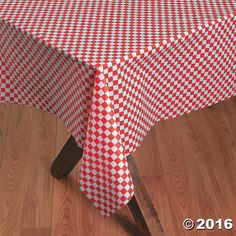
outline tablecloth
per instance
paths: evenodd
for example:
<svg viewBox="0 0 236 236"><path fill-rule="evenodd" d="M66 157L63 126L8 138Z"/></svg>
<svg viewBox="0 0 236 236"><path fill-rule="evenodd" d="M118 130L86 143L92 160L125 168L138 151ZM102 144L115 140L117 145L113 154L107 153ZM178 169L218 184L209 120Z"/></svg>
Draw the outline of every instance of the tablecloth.
<svg viewBox="0 0 236 236"><path fill-rule="evenodd" d="M84 149L78 185L104 216L108 216L127 203L133 195L133 184L126 157L137 149L146 134L156 122L181 115L219 102L236 94L236 70L235 66L236 50L236 0L158 0L152 1L122 0L70 0L2 0L0 7L0 66L1 70L0 101L22 104L55 114L62 119L80 147Z"/></svg>

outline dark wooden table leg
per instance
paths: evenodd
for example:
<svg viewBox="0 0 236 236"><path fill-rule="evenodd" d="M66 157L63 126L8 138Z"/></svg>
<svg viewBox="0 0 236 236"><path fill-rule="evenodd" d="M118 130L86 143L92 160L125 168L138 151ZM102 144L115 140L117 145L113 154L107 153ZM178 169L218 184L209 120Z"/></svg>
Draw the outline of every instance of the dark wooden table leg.
<svg viewBox="0 0 236 236"><path fill-rule="evenodd" d="M142 234L146 236L150 236L151 234L151 233L146 222L141 210L135 196L134 195L128 204L129 209L132 214L138 228L142 233Z"/></svg>
<svg viewBox="0 0 236 236"><path fill-rule="evenodd" d="M142 180L140 176L139 175L138 169L132 156L128 156L127 159L129 167L131 171L133 181L135 188L135 197L130 201L128 205L131 212L135 220L137 225L145 234L146 235L154 235L163 236L165 235L157 212L148 193Z"/></svg>
<svg viewBox="0 0 236 236"><path fill-rule="evenodd" d="M83 149L82 149L79 147L77 145L72 135L70 137L67 142L64 146L61 151L56 158L53 163L51 167L51 173L55 178L60 179L69 174L82 157L83 153Z"/></svg>

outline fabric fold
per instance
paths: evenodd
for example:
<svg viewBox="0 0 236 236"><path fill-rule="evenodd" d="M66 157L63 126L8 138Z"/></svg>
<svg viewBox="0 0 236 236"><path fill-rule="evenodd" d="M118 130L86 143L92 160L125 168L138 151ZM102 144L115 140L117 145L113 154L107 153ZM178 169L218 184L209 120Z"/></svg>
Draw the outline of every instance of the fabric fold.
<svg viewBox="0 0 236 236"><path fill-rule="evenodd" d="M109 93L107 83L107 79L103 72L102 68L99 68L96 73L92 103L90 110L90 114L87 129L87 137L85 143L81 167L79 185L80 183L80 188L93 203L96 208L100 211L103 216L109 216L115 212L118 209L124 206L132 197L134 193L132 180L128 165L124 152L114 115L114 111L109 97Z"/></svg>

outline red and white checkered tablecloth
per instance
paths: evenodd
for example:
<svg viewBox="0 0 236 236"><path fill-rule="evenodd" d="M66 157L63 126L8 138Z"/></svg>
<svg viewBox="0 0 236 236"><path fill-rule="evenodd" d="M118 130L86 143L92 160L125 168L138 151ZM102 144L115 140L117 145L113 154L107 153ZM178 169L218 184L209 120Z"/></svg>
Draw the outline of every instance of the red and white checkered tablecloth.
<svg viewBox="0 0 236 236"><path fill-rule="evenodd" d="M0 101L22 104L56 114L65 124L74 137L78 145L84 148L79 183L81 189L101 212L105 216L109 216L129 201L133 194L133 185L126 158L131 152L135 151L146 134L156 122L181 115L185 113L217 103L236 94L236 0L154 0L150 1L120 0L3 0L0 5L0 68L1 74Z"/></svg>

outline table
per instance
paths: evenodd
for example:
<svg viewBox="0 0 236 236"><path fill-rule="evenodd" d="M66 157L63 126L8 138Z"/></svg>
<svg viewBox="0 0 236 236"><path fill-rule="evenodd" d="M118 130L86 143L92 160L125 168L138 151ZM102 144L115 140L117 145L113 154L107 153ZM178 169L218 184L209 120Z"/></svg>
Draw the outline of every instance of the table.
<svg viewBox="0 0 236 236"><path fill-rule="evenodd" d="M76 0L69 1L61 0L3 0L0 6L0 51L1 55L0 66L1 75L0 94L0 102L8 102L21 104L55 114L62 120L72 135L68 143L75 142L83 151L79 183L80 188L88 197L103 216L109 216L132 200L134 192L131 174L128 166L127 157L138 148L143 138L156 122L178 116L211 105L236 95L236 1L228 0L181 1L177 0L136 1L132 0L92 0L88 1ZM79 158L66 169L67 174Z"/></svg>

